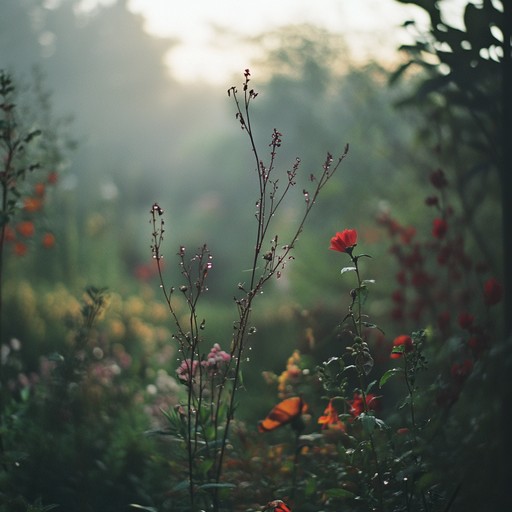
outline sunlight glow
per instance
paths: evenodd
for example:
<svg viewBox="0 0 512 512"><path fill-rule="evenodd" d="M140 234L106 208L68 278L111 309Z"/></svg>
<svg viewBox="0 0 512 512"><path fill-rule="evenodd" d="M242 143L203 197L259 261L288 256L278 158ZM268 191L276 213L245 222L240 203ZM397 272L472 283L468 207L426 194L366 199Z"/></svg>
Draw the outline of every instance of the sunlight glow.
<svg viewBox="0 0 512 512"><path fill-rule="evenodd" d="M197 0L193 3L173 2L166 0L129 0L128 5L131 11L144 17L146 31L152 35L179 40L178 44L169 51L166 61L174 77L185 82L201 80L216 83L224 83L233 74L250 65L257 49L239 41L244 36L254 36L282 26L303 23L313 24L345 37L352 56L357 60L372 58L379 59L390 59L399 42L405 42L406 32L397 28L408 18L421 18L423 12L416 7L400 4L394 0L324 0L314 3L307 0L260 0L255 4L243 4L238 0L221 0L214 2L207 0Z"/></svg>

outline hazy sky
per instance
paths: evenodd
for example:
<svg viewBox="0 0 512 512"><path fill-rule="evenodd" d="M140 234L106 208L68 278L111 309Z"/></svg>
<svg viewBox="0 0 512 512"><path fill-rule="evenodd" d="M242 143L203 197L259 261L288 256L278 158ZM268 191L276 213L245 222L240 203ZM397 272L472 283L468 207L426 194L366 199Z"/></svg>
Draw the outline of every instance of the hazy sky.
<svg viewBox="0 0 512 512"><path fill-rule="evenodd" d="M255 49L243 46L233 36L233 32L251 36L283 25L308 22L345 35L354 57L358 58L370 54L379 59L388 57L394 52L401 36L403 42L405 35L397 27L406 19L411 17L420 18L423 13L420 9L400 4L394 0L276 0L259 0L252 2L237 0L196 0L189 2L166 0L129 0L130 9L143 15L146 19L146 27L149 32L156 35L178 37L182 43L170 52L167 61L176 77L183 80L193 80L199 77L225 84L227 76L242 70L254 55Z"/></svg>
<svg viewBox="0 0 512 512"><path fill-rule="evenodd" d="M169 37L180 41L167 55L167 62L175 78L185 81L201 79L222 84L234 73L238 73L249 64L256 51L254 47L241 44L236 35L252 36L285 25L301 23L310 23L345 36L352 57L359 60L371 57L380 61L396 56L396 48L401 43L412 41L400 26L406 19L414 19L421 24L427 18L420 8L393 0L261 0L253 2L241 0L193 0L188 2L177 0L128 0L128 5L131 10L142 15L146 21L146 30L153 35ZM443 10L453 15L451 23L461 24L457 17L465 0L442 0ZM89 10L100 4L109 5L117 0L81 0L82 9ZM46 0L47 3L58 3L63 0Z"/></svg>

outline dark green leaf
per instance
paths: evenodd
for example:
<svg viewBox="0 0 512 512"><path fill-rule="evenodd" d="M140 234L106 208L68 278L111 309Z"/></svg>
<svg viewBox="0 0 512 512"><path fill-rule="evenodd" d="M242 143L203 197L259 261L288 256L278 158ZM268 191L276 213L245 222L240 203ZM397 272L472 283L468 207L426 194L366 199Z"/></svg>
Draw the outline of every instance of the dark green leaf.
<svg viewBox="0 0 512 512"><path fill-rule="evenodd" d="M389 379L395 375L404 373L404 370L400 368L392 368L394 369L387 370L382 376L379 382L379 388L383 388L382 387Z"/></svg>

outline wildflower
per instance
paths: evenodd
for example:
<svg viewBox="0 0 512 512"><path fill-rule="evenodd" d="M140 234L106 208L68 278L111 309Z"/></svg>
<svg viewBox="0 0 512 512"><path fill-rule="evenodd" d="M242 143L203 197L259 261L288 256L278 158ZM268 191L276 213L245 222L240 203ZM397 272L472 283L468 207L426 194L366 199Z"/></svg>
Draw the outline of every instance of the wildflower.
<svg viewBox="0 0 512 512"><path fill-rule="evenodd" d="M43 205L43 201L39 198L30 197L26 197L24 200L23 205L23 209L28 212L31 213L37 212L42 209Z"/></svg>
<svg viewBox="0 0 512 512"><path fill-rule="evenodd" d="M55 237L52 233L48 232L46 232L43 236L41 242L42 246L46 249L50 249L51 248L55 245Z"/></svg>
<svg viewBox="0 0 512 512"><path fill-rule="evenodd" d="M462 383L467 379L471 372L473 368L473 364L471 360L466 360L462 363L454 363L451 368L450 372L453 378L459 382Z"/></svg>
<svg viewBox="0 0 512 512"><path fill-rule="evenodd" d="M445 220L440 218L436 218L433 222L433 226L432 233L434 237L438 239L442 239L445 237L448 227L448 226Z"/></svg>
<svg viewBox="0 0 512 512"><path fill-rule="evenodd" d="M430 181L433 186L438 189L442 189L448 185L448 181L447 181L443 170L442 169L438 169L438 170L432 172L430 176Z"/></svg>
<svg viewBox="0 0 512 512"><path fill-rule="evenodd" d="M459 326L463 329L468 330L472 327L474 320L474 316L466 312L463 312L459 314L458 319Z"/></svg>
<svg viewBox="0 0 512 512"><path fill-rule="evenodd" d="M413 350L413 342L411 337L407 335L400 335L394 339L393 344L393 349L390 357L393 359L397 359L401 357L402 353L409 352Z"/></svg>
<svg viewBox="0 0 512 512"><path fill-rule="evenodd" d="M332 426L344 429L344 424L340 419L336 410L332 403L331 399L324 411L324 415L318 419L318 424L322 425L322 429L327 429Z"/></svg>
<svg viewBox="0 0 512 512"><path fill-rule="evenodd" d="M365 411L365 407L362 394L355 392L353 400L349 401L350 409L350 414L355 418L361 415ZM366 394L366 410L376 410L378 405L377 398L374 394Z"/></svg>
<svg viewBox="0 0 512 512"><path fill-rule="evenodd" d="M409 433L410 432L409 428L405 427L401 427L403 428L398 428L396 432L400 435L405 435Z"/></svg>
<svg viewBox="0 0 512 512"><path fill-rule="evenodd" d="M14 246L14 253L18 256L23 256L27 253L28 249L26 245L22 242L16 242Z"/></svg>
<svg viewBox="0 0 512 512"><path fill-rule="evenodd" d="M58 173L55 171L53 171L48 174L47 181L50 184L56 184L58 180Z"/></svg>
<svg viewBox="0 0 512 512"><path fill-rule="evenodd" d="M215 343L211 349L206 359L203 363L204 366L211 368L216 368L220 364L229 362L231 358L230 354L222 350L219 344Z"/></svg>
<svg viewBox="0 0 512 512"><path fill-rule="evenodd" d="M28 238L33 236L35 232L34 224L30 221L20 221L16 227L17 231L24 237Z"/></svg>
<svg viewBox="0 0 512 512"><path fill-rule="evenodd" d="M198 360L191 361L191 359L186 359L181 362L179 367L176 371L178 379L186 383L192 382L197 371L198 365Z"/></svg>
<svg viewBox="0 0 512 512"><path fill-rule="evenodd" d="M275 500L266 504L264 511L269 510L275 512L291 512L291 509L281 500Z"/></svg>
<svg viewBox="0 0 512 512"><path fill-rule="evenodd" d="M394 291L391 296L393 301L396 303L401 304L405 303L405 298L403 292L400 290L398 289Z"/></svg>
<svg viewBox="0 0 512 512"><path fill-rule="evenodd" d="M490 306L494 305L498 303L502 300L503 294L503 288L496 278L489 278L484 284L484 301L486 305Z"/></svg>
<svg viewBox="0 0 512 512"><path fill-rule="evenodd" d="M16 235L14 230L9 226L5 226L4 236L5 241L8 242L14 241L16 239Z"/></svg>
<svg viewBox="0 0 512 512"><path fill-rule="evenodd" d="M36 183L34 186L34 191L37 197L43 197L45 193L45 189L46 187L44 183Z"/></svg>
<svg viewBox="0 0 512 512"><path fill-rule="evenodd" d="M357 243L357 231L353 229L346 229L341 232L337 232L335 236L331 238L330 246L329 249L334 250L340 252L345 252L350 255L354 247Z"/></svg>

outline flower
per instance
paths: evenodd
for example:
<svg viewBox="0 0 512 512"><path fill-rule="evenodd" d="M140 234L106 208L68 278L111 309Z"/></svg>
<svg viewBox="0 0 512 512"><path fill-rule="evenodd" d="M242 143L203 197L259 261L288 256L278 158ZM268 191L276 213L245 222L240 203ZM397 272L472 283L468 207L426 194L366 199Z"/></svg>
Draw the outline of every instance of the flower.
<svg viewBox="0 0 512 512"><path fill-rule="evenodd" d="M397 359L401 357L404 352L409 352L413 350L413 342L411 337L407 335L399 335L394 339L393 344L393 348L392 352L390 356L393 359ZM396 347L400 347L399 349Z"/></svg>
<svg viewBox="0 0 512 512"><path fill-rule="evenodd" d="M446 221L445 220L440 218L436 218L433 222L433 226L432 233L435 238L439 239L443 239L446 234L448 226Z"/></svg>
<svg viewBox="0 0 512 512"><path fill-rule="evenodd" d="M357 231L353 229L346 229L341 232L337 232L335 236L331 238L330 246L329 249L334 250L340 252L345 252L351 254L353 248L357 243Z"/></svg>
<svg viewBox="0 0 512 512"><path fill-rule="evenodd" d="M333 426L344 430L344 424L340 419L336 410L332 403L332 398L328 404L324 411L324 415L319 417L318 424L322 425L322 429L327 429Z"/></svg>
<svg viewBox="0 0 512 512"><path fill-rule="evenodd" d="M484 284L484 301L486 305L490 306L494 305L498 303L502 300L503 294L503 288L496 278L489 278Z"/></svg>
<svg viewBox="0 0 512 512"><path fill-rule="evenodd" d="M437 169L439 170L433 171L430 175L430 181L433 186L438 189L442 189L448 185L448 181L447 181L443 170L441 169Z"/></svg>
<svg viewBox="0 0 512 512"><path fill-rule="evenodd" d="M27 212L32 213L37 212L42 209L43 205L43 202L40 197L26 197L24 200L23 205L23 209Z"/></svg>
<svg viewBox="0 0 512 512"><path fill-rule="evenodd" d="M45 193L45 189L46 187L44 183L36 183L34 186L34 191L37 197L43 197Z"/></svg>
<svg viewBox="0 0 512 512"><path fill-rule="evenodd" d="M198 363L199 363L197 359L192 362L191 359L186 359L181 362L179 367L176 371L178 379L184 382L189 383L193 380L198 368Z"/></svg>
<svg viewBox="0 0 512 512"><path fill-rule="evenodd" d="M18 256L23 256L27 253L28 249L26 245L22 242L16 242L14 246L14 253Z"/></svg>
<svg viewBox="0 0 512 512"><path fill-rule="evenodd" d="M228 363L232 357L227 352L223 351L218 343L215 343L211 349L205 361L202 362L203 366L213 368L217 368L218 365L222 363Z"/></svg>
<svg viewBox="0 0 512 512"><path fill-rule="evenodd" d="M353 417L357 417L361 415L365 410L363 398L363 394L355 392L353 400L349 401L350 409L350 413ZM378 407L377 397L373 394L366 394L366 410L374 410Z"/></svg>
<svg viewBox="0 0 512 512"><path fill-rule="evenodd" d="M19 233L24 237L28 238L34 235L35 231L34 224L30 221L22 221L17 224L16 228Z"/></svg>
<svg viewBox="0 0 512 512"><path fill-rule="evenodd" d="M465 312L463 312L459 314L458 319L459 326L463 329L468 330L470 330L473 324L474 320L474 316L469 313Z"/></svg>
<svg viewBox="0 0 512 512"><path fill-rule="evenodd" d="M46 249L48 249L52 248L55 244L55 237L52 233L48 232L45 232L43 236L41 242L42 246Z"/></svg>
<svg viewBox="0 0 512 512"><path fill-rule="evenodd" d="M473 368L473 364L471 360L466 360L461 363L454 363L451 368L451 374L454 379L459 382L462 383L467 379L471 372Z"/></svg>

